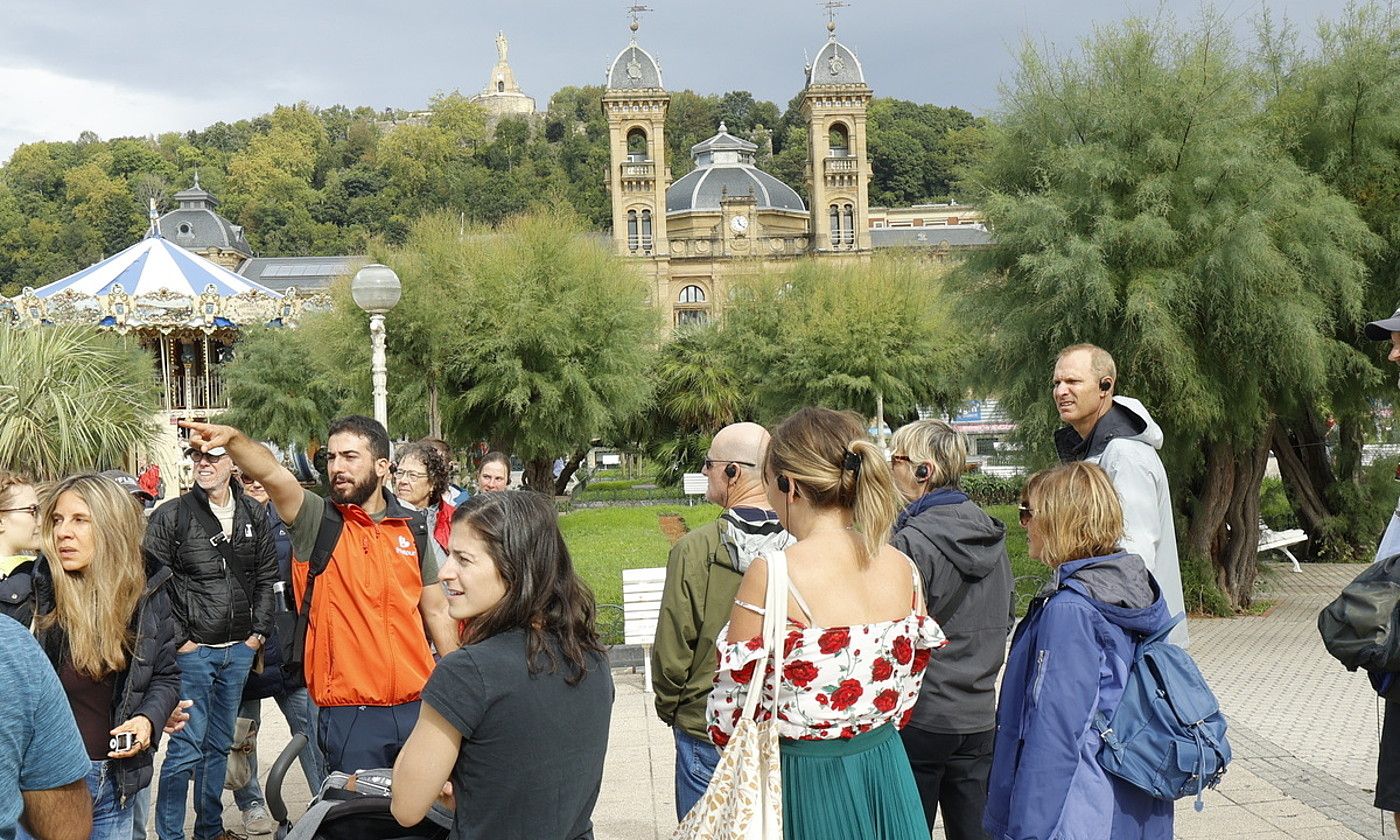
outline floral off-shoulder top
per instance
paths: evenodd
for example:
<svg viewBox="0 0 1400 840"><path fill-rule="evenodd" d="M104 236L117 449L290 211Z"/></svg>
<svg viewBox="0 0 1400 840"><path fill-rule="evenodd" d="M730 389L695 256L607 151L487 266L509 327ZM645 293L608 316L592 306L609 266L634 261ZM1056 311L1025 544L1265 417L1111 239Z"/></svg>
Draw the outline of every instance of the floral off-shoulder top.
<svg viewBox="0 0 1400 840"><path fill-rule="evenodd" d="M915 604L905 618L869 624L820 628L790 618L785 642L777 711L779 736L787 739L820 740L854 737L893 720L901 729L912 712L932 651L948 643L934 617L918 614L919 574L911 562L915 583ZM730 641L727 623L717 638L718 670L707 704L708 733L716 746L725 746L741 715L747 693L755 683L763 693L757 718L765 721L774 705L768 689L772 666L769 662L766 675L755 675L756 666L764 657L762 635L743 641ZM794 599L810 618L811 612L795 588L789 587Z"/></svg>

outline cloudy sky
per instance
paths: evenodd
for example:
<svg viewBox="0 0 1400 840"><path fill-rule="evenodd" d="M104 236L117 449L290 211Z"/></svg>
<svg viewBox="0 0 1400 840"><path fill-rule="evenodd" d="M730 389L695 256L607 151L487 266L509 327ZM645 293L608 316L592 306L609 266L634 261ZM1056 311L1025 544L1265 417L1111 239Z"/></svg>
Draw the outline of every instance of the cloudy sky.
<svg viewBox="0 0 1400 840"><path fill-rule="evenodd" d="M0 161L24 141L73 139L88 129L104 138L185 130L264 113L279 103L413 108L440 91L474 92L484 85L495 58L494 33L503 29L510 39L510 61L523 88L543 104L561 85L601 83L606 66L627 41L626 0L242 0L235 2L154 2L148 0L0 0ZM1133 14L1194 19L1198 0L850 0L839 16L839 37L855 49L877 94L989 112L997 107L999 82L1012 72L1014 48L1026 37L1067 50L1098 25ZM800 89L804 52L814 53L824 41L824 11L819 0L649 0L638 41L660 59L667 87L709 93L743 89L783 105ZM1214 5L1244 34L1261 6L1286 16L1310 35L1319 16L1337 16L1347 0L1220 0Z"/></svg>

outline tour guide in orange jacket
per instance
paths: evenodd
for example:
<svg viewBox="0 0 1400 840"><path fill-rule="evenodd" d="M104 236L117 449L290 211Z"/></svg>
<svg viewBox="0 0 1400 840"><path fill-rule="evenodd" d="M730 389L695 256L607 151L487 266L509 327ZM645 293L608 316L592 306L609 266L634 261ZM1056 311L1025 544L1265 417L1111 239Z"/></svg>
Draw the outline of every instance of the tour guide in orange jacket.
<svg viewBox="0 0 1400 840"><path fill-rule="evenodd" d="M305 584L308 565L328 502L336 505L344 524L329 563L315 583L306 643L305 676L311 698L319 708L317 732L328 772L390 767L417 720L420 694L434 663L423 627L427 626L438 653L444 655L459 646L455 622L449 617L431 551L420 559L409 523L418 513L402 506L384 487L389 473L390 445L384 426L369 418L353 415L332 422L327 437L327 471L331 489L326 500L309 492L260 444L232 426L181 422L191 430L190 445L203 451L223 445L243 474L261 482L292 533L293 544L293 587L298 607Z"/></svg>

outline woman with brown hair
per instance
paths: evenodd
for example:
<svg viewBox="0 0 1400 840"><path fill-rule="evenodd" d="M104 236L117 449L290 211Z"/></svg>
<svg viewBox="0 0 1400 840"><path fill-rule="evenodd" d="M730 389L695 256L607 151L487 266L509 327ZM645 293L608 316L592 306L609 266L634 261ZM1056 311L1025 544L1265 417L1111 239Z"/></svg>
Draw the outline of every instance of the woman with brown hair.
<svg viewBox="0 0 1400 840"><path fill-rule="evenodd" d="M1165 627L1171 620L1160 588L1139 556L1122 551L1123 515L1117 494L1105 471L1089 462L1074 462L1031 476L1020 514L1028 530L1029 554L1052 568L1052 579L1034 600L1014 636L1003 679L984 827L997 838L1072 837L1088 840L1169 840L1173 832L1173 802L1161 800L1105 772L1096 759L1102 742L1092 722L1098 712L1110 720L1119 703L1138 640Z"/></svg>
<svg viewBox="0 0 1400 840"><path fill-rule="evenodd" d="M740 585L730 619L717 640L719 668L707 708L712 741L723 747L738 721L748 692L767 683L755 666L769 657L762 644L762 624L770 564L787 566L788 616L778 694L762 703L777 718L780 743L783 836L811 840L860 837L872 840L927 840L928 829L910 765L897 732L911 713L931 651L946 642L935 621L925 613L920 576L910 559L887 543L901 503L883 452L869 440L864 423L854 414L804 407L774 429L762 469L770 506L797 542L782 553L754 559Z"/></svg>
<svg viewBox="0 0 1400 840"><path fill-rule="evenodd" d="M33 618L33 569L40 540L38 495L35 484L24 474L0 470L0 611L27 627Z"/></svg>
<svg viewBox="0 0 1400 840"><path fill-rule="evenodd" d="M154 750L161 729L178 703L180 686L172 610L163 586L172 573L165 567L149 568L141 548L144 520L138 504L114 481L92 473L66 478L45 491L40 512L43 557L35 571L36 614L35 633L60 678L93 766L87 780L93 799L93 838L130 838L132 797L151 782Z"/></svg>

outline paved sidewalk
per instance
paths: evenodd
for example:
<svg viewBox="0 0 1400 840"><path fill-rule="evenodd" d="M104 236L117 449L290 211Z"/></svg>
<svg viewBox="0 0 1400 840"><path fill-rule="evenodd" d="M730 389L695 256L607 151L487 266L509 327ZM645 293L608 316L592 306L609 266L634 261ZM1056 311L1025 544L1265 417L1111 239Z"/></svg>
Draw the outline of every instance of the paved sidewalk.
<svg viewBox="0 0 1400 840"><path fill-rule="evenodd" d="M1264 587L1276 606L1266 616L1191 621L1192 651L1220 699L1230 721L1234 761L1219 789L1207 793L1205 811L1195 813L1192 799L1179 803L1175 834L1188 840L1263 840L1274 837L1319 840L1395 837L1392 823L1370 805L1377 748L1375 696L1363 676L1348 673L1323 651L1315 630L1316 613L1362 566L1304 564L1302 575L1270 562ZM670 837L675 825L673 797L673 744L670 731L656 720L639 673L617 672L617 690L603 788L594 816L598 840L659 840ZM274 704L266 703L260 769L264 773L287 736L286 726ZM287 792L293 816L303 812L310 797L295 765ZM238 812L230 805L224 818L228 827L242 829Z"/></svg>

